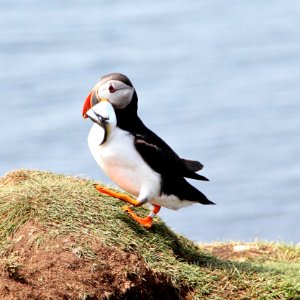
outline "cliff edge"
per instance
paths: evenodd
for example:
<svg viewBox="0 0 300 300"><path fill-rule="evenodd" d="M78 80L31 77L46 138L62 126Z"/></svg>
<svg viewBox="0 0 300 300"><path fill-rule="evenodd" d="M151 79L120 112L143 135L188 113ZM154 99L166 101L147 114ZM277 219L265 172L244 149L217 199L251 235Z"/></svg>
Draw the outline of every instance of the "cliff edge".
<svg viewBox="0 0 300 300"><path fill-rule="evenodd" d="M300 247L279 244L256 243L245 245L237 245L237 243L198 245L175 233L164 224L161 219L156 218L153 227L149 230L145 230L128 217L121 209L123 203L119 200L97 193L91 180L34 170L16 170L0 178L0 299L173 299L300 299ZM139 214L148 214L147 210L139 208Z"/></svg>

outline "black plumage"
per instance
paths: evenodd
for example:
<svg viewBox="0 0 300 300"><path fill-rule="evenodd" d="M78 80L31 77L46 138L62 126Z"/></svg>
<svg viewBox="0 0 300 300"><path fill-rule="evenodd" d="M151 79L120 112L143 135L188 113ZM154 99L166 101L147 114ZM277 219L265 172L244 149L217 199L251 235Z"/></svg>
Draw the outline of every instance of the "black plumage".
<svg viewBox="0 0 300 300"><path fill-rule="evenodd" d="M185 178L189 178L198 180L209 181L205 176L195 173L203 168L203 165L198 161L183 159L178 156L167 143L146 127L137 114L138 102L139 101L135 90L132 99L129 105L122 109L115 109L116 113L118 127L128 132L134 136L134 144L136 149L142 157L145 162L155 171L160 174L162 179L161 186L161 193L168 195L175 195L180 199L198 202L204 204L214 204L212 201L208 200L204 194L190 184ZM117 76L117 80L120 80L127 84L129 82L131 87L132 85L128 78L123 75L121 76ZM113 77L109 74L108 80ZM124 77L128 80L123 81Z"/></svg>

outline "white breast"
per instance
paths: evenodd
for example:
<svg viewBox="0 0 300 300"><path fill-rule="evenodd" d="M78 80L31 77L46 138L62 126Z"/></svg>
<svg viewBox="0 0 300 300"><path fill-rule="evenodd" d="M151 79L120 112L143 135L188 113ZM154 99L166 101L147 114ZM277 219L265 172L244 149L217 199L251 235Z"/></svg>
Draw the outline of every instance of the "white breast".
<svg viewBox="0 0 300 300"><path fill-rule="evenodd" d="M113 130L104 144L100 146L99 145L103 139L104 130L96 124L94 124L88 136L88 142L90 150L94 158L107 175L119 186L126 191L136 196L140 199L144 199L147 198L149 200L158 197L160 193L161 179L160 175L149 167L135 149L133 137L130 133L120 129L118 127Z"/></svg>

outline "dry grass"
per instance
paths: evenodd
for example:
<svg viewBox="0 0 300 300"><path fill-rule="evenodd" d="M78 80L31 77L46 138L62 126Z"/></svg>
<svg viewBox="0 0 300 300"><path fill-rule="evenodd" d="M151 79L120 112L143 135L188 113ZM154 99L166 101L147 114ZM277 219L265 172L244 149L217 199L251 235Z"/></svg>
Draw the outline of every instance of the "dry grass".
<svg viewBox="0 0 300 300"><path fill-rule="evenodd" d="M248 252L237 253L234 243L205 245L198 246L185 238L174 233L158 217L152 230L145 230L128 217L120 208L124 204L116 199L99 194L94 188L92 181L42 171L28 170L18 170L0 178L0 250L4 259L14 241L14 234L29 222L39 224L40 229L30 235L30 242L39 247L51 249L53 240L58 238L67 237L72 239L72 246L68 251L73 251L85 258L92 260L97 258L97 254L93 249L92 244L98 241L108 247L116 247L122 251L138 254L144 260L147 267L158 274L164 274L172 283L178 289L188 286L190 291L186 299L300 299L300 246L290 246L279 244L256 243L249 245ZM19 265L14 259L12 265L6 265L8 272L18 272ZM140 207L140 214L148 212Z"/></svg>

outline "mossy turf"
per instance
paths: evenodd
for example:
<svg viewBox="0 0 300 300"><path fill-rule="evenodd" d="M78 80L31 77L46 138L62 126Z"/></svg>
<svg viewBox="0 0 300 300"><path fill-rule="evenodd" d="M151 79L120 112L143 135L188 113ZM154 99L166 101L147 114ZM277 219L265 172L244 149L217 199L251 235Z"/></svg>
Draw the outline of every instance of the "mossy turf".
<svg viewBox="0 0 300 300"><path fill-rule="evenodd" d="M35 222L43 226L43 231L32 236L32 242L41 247L51 247L51 240L63 236L71 236L77 244L76 249L81 251L81 255L93 259L94 254L90 246L90 242L100 241L106 245L137 253L143 258L147 266L156 272L166 274L178 289L184 286L188 286L190 290L189 299L300 299L300 247L275 244L258 243L256 247L267 246L269 250L268 255L264 253L244 259L242 262L234 259L223 259L213 255L210 246L199 246L170 230L161 219L156 218L153 227L147 231L137 224L121 210L123 203L117 199L100 194L94 187L95 182L80 178L54 174L49 172L32 170L18 170L8 174L0 179L0 251L4 257L9 245L13 234L28 222ZM139 208L139 214L148 214L147 210Z"/></svg>

